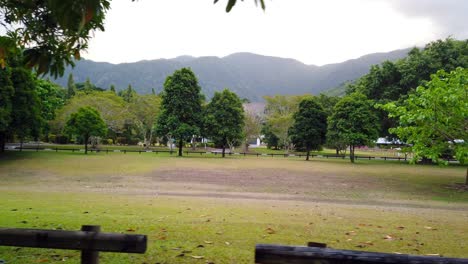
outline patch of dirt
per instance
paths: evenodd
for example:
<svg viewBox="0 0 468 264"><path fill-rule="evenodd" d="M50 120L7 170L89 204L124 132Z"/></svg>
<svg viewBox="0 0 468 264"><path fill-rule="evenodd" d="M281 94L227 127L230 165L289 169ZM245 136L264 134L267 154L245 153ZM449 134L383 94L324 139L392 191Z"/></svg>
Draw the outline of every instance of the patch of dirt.
<svg viewBox="0 0 468 264"><path fill-rule="evenodd" d="M468 192L468 185L466 184L458 183L457 183L450 185L446 186L447 189L455 190L461 192Z"/></svg>
<svg viewBox="0 0 468 264"><path fill-rule="evenodd" d="M354 177L351 181L343 177L331 174L326 174L322 173L318 174L306 171L294 171L278 169L228 169L224 170L216 169L205 170L201 169L193 169L175 168L171 169L161 169L144 176L149 184L159 183L162 184L170 183L182 186L182 185L193 184L195 191L197 184L210 185L212 190L228 190L238 192L252 192L301 195L321 196L336 195L337 193L348 194L352 196L366 189L374 188L378 183L370 179L362 179Z"/></svg>

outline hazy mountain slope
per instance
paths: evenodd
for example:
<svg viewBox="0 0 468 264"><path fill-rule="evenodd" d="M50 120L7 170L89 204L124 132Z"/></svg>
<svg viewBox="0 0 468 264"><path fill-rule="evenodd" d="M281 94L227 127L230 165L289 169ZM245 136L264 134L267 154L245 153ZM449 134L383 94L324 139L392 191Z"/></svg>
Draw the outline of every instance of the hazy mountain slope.
<svg viewBox="0 0 468 264"><path fill-rule="evenodd" d="M409 49L382 53L370 54L359 58L339 63L321 66L307 65L296 60L290 59L259 55L250 53L236 53L222 58L216 57L200 57L182 56L172 59L162 59L119 64L113 64L83 60L76 62L77 66L73 69L68 68L64 76L55 81L61 85L66 86L68 75L72 71L76 82L84 82L88 76L97 86L108 89L113 83L119 91L130 85L140 93L150 93L153 87L157 92L161 91L166 77L181 67L190 67L196 74L206 96L211 97L214 92L227 88L231 89L241 97L250 99L252 101L261 101L262 96L278 94L300 94L309 93L316 94L334 88L347 81L354 80L367 73L371 65L380 63L385 60L394 60L405 57Z"/></svg>

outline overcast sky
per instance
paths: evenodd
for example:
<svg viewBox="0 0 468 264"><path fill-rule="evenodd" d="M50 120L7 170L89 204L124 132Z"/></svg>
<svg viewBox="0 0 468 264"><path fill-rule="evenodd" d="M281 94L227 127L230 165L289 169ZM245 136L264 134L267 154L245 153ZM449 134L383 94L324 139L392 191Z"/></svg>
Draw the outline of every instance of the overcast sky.
<svg viewBox="0 0 468 264"><path fill-rule="evenodd" d="M421 46L430 41L451 36L458 39L468 39L468 0L265 0L267 6L265 11L255 6L253 0L239 1L230 13L225 13L226 0L221 0L215 6L212 0L139 0L135 2L128 0L114 0L106 19L105 32L96 32L84 57L92 60L116 63L163 58L171 58L182 55L203 56L224 56L237 52L248 52L281 57L293 58L308 64L320 65L344 61L374 52L383 52L415 46Z"/></svg>

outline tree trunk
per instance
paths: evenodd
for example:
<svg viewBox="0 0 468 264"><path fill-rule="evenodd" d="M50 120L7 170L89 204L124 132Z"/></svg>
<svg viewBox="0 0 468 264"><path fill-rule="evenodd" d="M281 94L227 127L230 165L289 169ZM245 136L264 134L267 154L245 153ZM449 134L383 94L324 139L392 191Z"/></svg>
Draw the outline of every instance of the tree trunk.
<svg viewBox="0 0 468 264"><path fill-rule="evenodd" d="M85 145L85 154L87 154L88 150L88 143L89 137L87 136L85 136L85 143L84 141Z"/></svg>
<svg viewBox="0 0 468 264"><path fill-rule="evenodd" d="M307 148L306 161L309 161L310 152L310 148Z"/></svg>
<svg viewBox="0 0 468 264"><path fill-rule="evenodd" d="M179 143L178 150L179 148L178 152L178 156L182 156L183 152L182 153L183 144L183 140L179 140Z"/></svg>
<svg viewBox="0 0 468 264"><path fill-rule="evenodd" d="M247 153L248 151L248 147L249 145L247 141L246 142L245 140L243 149L244 153Z"/></svg>
<svg viewBox="0 0 468 264"><path fill-rule="evenodd" d="M354 149L355 148L354 145L350 145L350 159L351 163L354 163L355 162Z"/></svg>
<svg viewBox="0 0 468 264"><path fill-rule="evenodd" d="M225 152L226 144L223 144L222 152L222 156L224 159L225 155Z"/></svg>
<svg viewBox="0 0 468 264"><path fill-rule="evenodd" d="M4 133L0 133L0 152L3 152L1 153L5 152L6 139L4 138L6 138L6 134Z"/></svg>
<svg viewBox="0 0 468 264"><path fill-rule="evenodd" d="M21 137L20 142L20 153L22 151L23 147L23 140Z"/></svg>
<svg viewBox="0 0 468 264"><path fill-rule="evenodd" d="M336 155L337 155L341 154L339 153L339 149L338 148L334 149L336 150Z"/></svg>
<svg viewBox="0 0 468 264"><path fill-rule="evenodd" d="M468 187L468 169L467 167L466 174L465 185L467 185Z"/></svg>

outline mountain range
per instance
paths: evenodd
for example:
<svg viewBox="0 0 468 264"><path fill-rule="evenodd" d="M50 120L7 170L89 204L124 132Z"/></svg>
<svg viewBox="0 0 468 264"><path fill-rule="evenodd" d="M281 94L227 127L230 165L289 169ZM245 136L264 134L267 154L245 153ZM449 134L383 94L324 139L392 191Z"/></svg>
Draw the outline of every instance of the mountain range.
<svg viewBox="0 0 468 264"><path fill-rule="evenodd" d="M146 60L132 63L113 64L104 62L96 62L84 59L76 62L75 68L67 68L63 77L54 81L66 88L69 73L73 74L75 82L83 82L88 78L98 87L108 89L113 83L118 91L127 88L129 84L139 93L144 94L151 93L153 87L157 93L161 91L166 77L182 67L190 67L195 73L204 94L209 98L217 91L228 88L236 93L242 98L246 98L253 102L262 101L262 96L280 94L287 95L308 93L317 94L341 86L346 82L355 80L368 72L371 65L378 64L386 60L393 61L405 57L410 49L404 49L383 53L374 53L340 63L329 64L324 66L308 65L293 59L266 56L250 53L236 53L223 57L208 56L204 57L181 56L171 59Z"/></svg>

